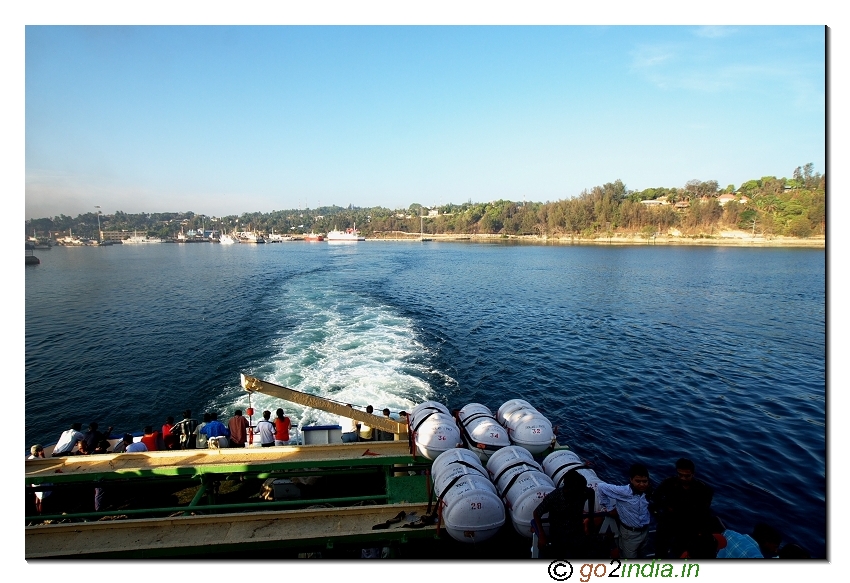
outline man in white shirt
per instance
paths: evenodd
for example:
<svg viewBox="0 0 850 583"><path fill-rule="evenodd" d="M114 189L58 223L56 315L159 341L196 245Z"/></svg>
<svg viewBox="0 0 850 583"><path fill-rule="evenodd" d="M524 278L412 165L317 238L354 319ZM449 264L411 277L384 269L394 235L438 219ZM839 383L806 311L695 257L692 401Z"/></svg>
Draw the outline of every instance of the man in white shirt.
<svg viewBox="0 0 850 583"><path fill-rule="evenodd" d="M62 433L52 452L51 456L56 457L68 455L72 454L77 444L85 439L85 435L81 431L81 423L73 423L68 430Z"/></svg>
<svg viewBox="0 0 850 583"><path fill-rule="evenodd" d="M274 423L270 421L271 413L268 409L263 412L263 419L259 421L254 432L256 434L260 434L262 447L270 447L275 445L275 427Z"/></svg>

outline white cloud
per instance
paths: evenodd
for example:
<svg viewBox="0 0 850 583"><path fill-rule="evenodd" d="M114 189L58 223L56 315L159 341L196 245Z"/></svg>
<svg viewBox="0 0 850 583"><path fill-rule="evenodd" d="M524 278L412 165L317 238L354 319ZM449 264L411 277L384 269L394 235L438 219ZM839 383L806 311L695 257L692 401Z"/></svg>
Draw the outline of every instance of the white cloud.
<svg viewBox="0 0 850 583"><path fill-rule="evenodd" d="M699 37L706 38L721 38L735 34L736 30L734 27L722 26L703 26L695 29L694 34Z"/></svg>

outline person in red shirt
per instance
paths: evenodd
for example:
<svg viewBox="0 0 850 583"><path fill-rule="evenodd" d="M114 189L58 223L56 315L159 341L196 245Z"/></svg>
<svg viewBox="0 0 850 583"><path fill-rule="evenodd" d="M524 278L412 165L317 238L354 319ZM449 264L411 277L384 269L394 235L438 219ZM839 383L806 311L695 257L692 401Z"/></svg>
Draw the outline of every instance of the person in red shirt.
<svg viewBox="0 0 850 583"><path fill-rule="evenodd" d="M290 439L289 431L291 427L291 422L289 418L285 416L282 408L278 408L276 412L276 418L274 422L275 426L275 446L283 445L287 445Z"/></svg>
<svg viewBox="0 0 850 583"><path fill-rule="evenodd" d="M179 443L179 436L173 433L174 419L172 416L168 416L165 423L162 427L162 435L165 446L165 448L171 450L178 449Z"/></svg>
<svg viewBox="0 0 850 583"><path fill-rule="evenodd" d="M245 447L246 438L249 425L248 420L243 416L242 410L236 409L233 416L228 420L228 428L230 432L230 441L231 447Z"/></svg>
<svg viewBox="0 0 850 583"><path fill-rule="evenodd" d="M154 431L152 426L146 426L144 429L144 434L140 440L147 447L148 451L157 451L165 448L159 432Z"/></svg>

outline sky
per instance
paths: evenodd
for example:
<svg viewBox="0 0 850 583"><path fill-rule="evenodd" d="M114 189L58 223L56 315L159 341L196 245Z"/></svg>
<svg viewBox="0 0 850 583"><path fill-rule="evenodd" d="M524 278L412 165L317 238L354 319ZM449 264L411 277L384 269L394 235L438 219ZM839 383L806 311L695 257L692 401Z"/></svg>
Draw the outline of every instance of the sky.
<svg viewBox="0 0 850 583"><path fill-rule="evenodd" d="M29 25L25 32L25 207L27 219L93 212L96 204L105 212L194 212L215 216L330 205L399 208L497 200L555 201L620 178L629 189L684 186L688 180L717 180L722 188L765 176L790 177L796 167L810 162L823 174L826 160L825 33L823 26L486 26L79 26Z"/></svg>

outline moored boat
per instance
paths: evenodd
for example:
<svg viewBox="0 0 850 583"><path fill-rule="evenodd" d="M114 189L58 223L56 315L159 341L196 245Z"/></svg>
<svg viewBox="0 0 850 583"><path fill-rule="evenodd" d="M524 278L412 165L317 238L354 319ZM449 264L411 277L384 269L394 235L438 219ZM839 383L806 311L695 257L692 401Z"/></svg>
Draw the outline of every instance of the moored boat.
<svg viewBox="0 0 850 583"><path fill-rule="evenodd" d="M250 231L245 231L237 233L237 239L239 243L256 244L263 244L266 242L264 238L256 232Z"/></svg>
<svg viewBox="0 0 850 583"><path fill-rule="evenodd" d="M356 228L356 223L353 228L348 228L342 231L336 229L328 232L326 238L328 242L350 242L365 241L365 239Z"/></svg>
<svg viewBox="0 0 850 583"><path fill-rule="evenodd" d="M275 243L292 241L293 237L289 235L285 235L278 233L274 233L274 230L271 231L273 232L267 235L266 240L269 243Z"/></svg>
<svg viewBox="0 0 850 583"><path fill-rule="evenodd" d="M151 238L146 235L140 236L136 233L138 232L134 230L134 234L133 236L123 240L121 244L141 244L156 243L160 243L163 241L158 238Z"/></svg>

